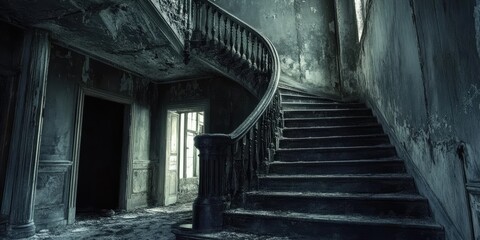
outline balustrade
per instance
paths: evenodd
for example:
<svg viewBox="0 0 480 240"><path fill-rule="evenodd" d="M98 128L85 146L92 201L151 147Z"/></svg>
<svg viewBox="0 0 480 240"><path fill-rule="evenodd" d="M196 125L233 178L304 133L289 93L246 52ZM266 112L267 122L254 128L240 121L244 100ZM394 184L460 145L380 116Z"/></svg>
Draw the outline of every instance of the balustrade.
<svg viewBox="0 0 480 240"><path fill-rule="evenodd" d="M276 142L280 126L280 98L277 88L280 76L280 66L278 54L270 41L255 29L208 0L178 0L176 5L172 5L176 11L177 15L185 17L183 29L185 40L185 62L188 63L193 50L207 52L222 53L222 57L235 60L227 62L232 62L241 68L238 74L230 75L240 82L244 81L255 87L255 92L260 100L255 109L237 129L229 134L205 134L195 137L195 145L200 151L200 165L199 192L193 207L193 230L205 232L221 230L223 223L223 212L226 205L239 206L243 205L245 192L256 189L258 175L266 171L276 148ZM236 66L225 66L230 69Z"/></svg>

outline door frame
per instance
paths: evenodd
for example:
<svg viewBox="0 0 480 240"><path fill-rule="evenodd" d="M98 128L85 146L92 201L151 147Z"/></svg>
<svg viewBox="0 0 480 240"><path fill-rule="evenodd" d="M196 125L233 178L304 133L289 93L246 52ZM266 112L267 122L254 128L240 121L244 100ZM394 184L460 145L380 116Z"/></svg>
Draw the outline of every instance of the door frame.
<svg viewBox="0 0 480 240"><path fill-rule="evenodd" d="M166 198L165 194L167 182L168 158L167 160L167 141L168 115L168 111L197 112L204 111L204 132L207 133L209 132L210 124L210 103L209 99L202 99L202 100L179 102L177 103L167 104L163 110L161 119L163 120L162 128L160 152L160 170L157 178L158 182L157 194L159 202L164 206ZM178 172L177 177L178 179Z"/></svg>
<svg viewBox="0 0 480 240"><path fill-rule="evenodd" d="M131 192L132 164L132 154L133 138L131 137L133 133L132 121L135 108L134 102L132 98L102 90L79 86L78 89L76 108L75 124L72 157L72 165L70 177L68 203L67 223L71 224L75 222L76 212L77 182L78 184L78 170L80 158L80 154L84 103L85 96L93 97L117 103L124 105L124 115L123 128L122 149L121 170L120 177L118 205L120 209L127 209L129 196L128 194Z"/></svg>

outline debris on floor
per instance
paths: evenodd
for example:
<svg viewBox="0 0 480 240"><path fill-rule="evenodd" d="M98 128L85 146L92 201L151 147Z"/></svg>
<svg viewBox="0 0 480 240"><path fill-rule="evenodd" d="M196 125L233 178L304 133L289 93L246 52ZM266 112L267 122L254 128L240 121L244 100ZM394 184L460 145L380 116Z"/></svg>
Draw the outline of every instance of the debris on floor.
<svg viewBox="0 0 480 240"><path fill-rule="evenodd" d="M70 225L41 230L33 237L29 240L51 240L86 239L133 239L137 240L142 239L174 239L174 235L171 232L171 226L176 223L191 218L192 203L180 204L171 206L142 209L136 210L129 212L115 212L109 217L99 216L83 216L77 219L76 223Z"/></svg>

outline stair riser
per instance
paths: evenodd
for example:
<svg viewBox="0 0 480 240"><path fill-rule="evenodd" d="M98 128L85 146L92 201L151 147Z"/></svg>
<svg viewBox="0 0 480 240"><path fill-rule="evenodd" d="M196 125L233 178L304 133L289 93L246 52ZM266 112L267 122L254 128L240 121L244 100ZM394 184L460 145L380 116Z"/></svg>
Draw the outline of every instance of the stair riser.
<svg viewBox="0 0 480 240"><path fill-rule="evenodd" d="M305 118L326 117L341 117L362 116L372 116L371 110L367 109L349 109L347 110L332 110L328 111L316 110L311 110L289 111L284 111L284 117L287 118Z"/></svg>
<svg viewBox="0 0 480 240"><path fill-rule="evenodd" d="M364 135L377 134L383 134L383 129L379 126L370 126L367 127L331 128L299 129L283 129L283 136L289 138L315 137L338 136Z"/></svg>
<svg viewBox="0 0 480 240"><path fill-rule="evenodd" d="M270 165L269 170L269 174L309 174L316 175L327 174L371 174L386 173L384 174L393 173L405 173L405 167L403 163L373 163L371 164L342 164L320 165L314 165L316 164L308 165L297 164L293 165L286 165L274 164Z"/></svg>
<svg viewBox="0 0 480 240"><path fill-rule="evenodd" d="M280 148L298 148L321 147L338 147L361 146L373 146L380 145L389 144L389 140L387 136L377 136L373 137L362 137L348 138L344 138L312 139L286 139L280 140L279 145Z"/></svg>
<svg viewBox="0 0 480 240"><path fill-rule="evenodd" d="M259 178L259 190L278 191L292 191L299 192L303 191L333 193L333 192L350 193L417 193L413 180L399 179L349 179L341 178L343 179L333 178L324 179L308 178L284 178L280 179L276 178Z"/></svg>
<svg viewBox="0 0 480 240"><path fill-rule="evenodd" d="M373 117L369 117L367 118L349 118L327 119L293 119L289 120L289 119L284 120L284 123L285 127L310 127L333 126L351 126L365 124L376 124L377 122L375 118Z"/></svg>
<svg viewBox="0 0 480 240"><path fill-rule="evenodd" d="M270 196L247 195L247 199L245 208L252 210L283 211L290 211L295 208L295 212L338 215L342 214L353 215L359 214L369 216L401 217L402 218L424 218L430 215L429 207L426 201L419 200L415 201L403 200L379 200L365 199L331 198L309 197Z"/></svg>
<svg viewBox="0 0 480 240"><path fill-rule="evenodd" d="M302 90L298 90L283 88L279 88L279 92L283 95L287 94L290 95L307 96L312 96L307 93L300 91Z"/></svg>
<svg viewBox="0 0 480 240"><path fill-rule="evenodd" d="M288 162L295 161L321 161L344 160L365 159L386 158L395 156L395 152L394 148L381 148L379 149L349 149L330 151L309 151L305 150L291 151L278 151L274 158L278 161L284 161Z"/></svg>
<svg viewBox="0 0 480 240"><path fill-rule="evenodd" d="M287 102L306 103L334 103L334 101L326 99L317 98L313 97L309 97L293 96L287 96L283 95L282 98L282 102Z"/></svg>
<svg viewBox="0 0 480 240"><path fill-rule="evenodd" d="M226 225L234 229L260 234L268 234L285 237L290 236L296 239L340 240L381 240L390 239L394 240L407 239L419 239L440 240L444 240L444 235L440 232L433 229L428 229L406 228L402 226L388 225L379 225L359 224L328 222L323 222L305 221L293 219L276 218L261 216L235 215L225 214L225 221Z"/></svg>
<svg viewBox="0 0 480 240"><path fill-rule="evenodd" d="M282 107L283 110L295 110L316 109L348 109L363 108L367 107L363 104L320 104L322 103L315 104L295 103L293 104L283 104Z"/></svg>

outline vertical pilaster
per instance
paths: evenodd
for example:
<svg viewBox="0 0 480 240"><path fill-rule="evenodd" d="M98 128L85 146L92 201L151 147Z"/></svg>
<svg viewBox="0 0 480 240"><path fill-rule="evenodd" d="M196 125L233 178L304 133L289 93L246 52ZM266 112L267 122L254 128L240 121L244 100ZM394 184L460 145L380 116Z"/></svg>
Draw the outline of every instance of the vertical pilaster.
<svg viewBox="0 0 480 240"><path fill-rule="evenodd" d="M22 58L22 66L17 95L17 99L9 158L7 173L5 193L2 209L3 214L9 215L9 234L11 238L22 238L31 236L35 234L35 225L33 220L34 214L34 204L37 170L39 153L40 139L42 128L42 116L44 105L45 95L50 49L48 34L40 30L30 30L25 33Z"/></svg>

